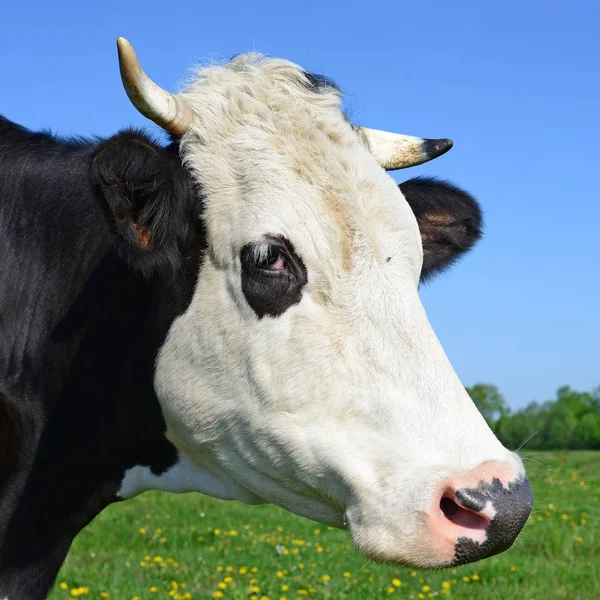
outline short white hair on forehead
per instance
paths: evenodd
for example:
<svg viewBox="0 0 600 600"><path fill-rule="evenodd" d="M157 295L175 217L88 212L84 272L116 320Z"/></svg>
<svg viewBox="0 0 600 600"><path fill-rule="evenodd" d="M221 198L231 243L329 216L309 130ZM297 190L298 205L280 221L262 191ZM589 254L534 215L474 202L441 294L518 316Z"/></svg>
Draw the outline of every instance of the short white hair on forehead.
<svg viewBox="0 0 600 600"><path fill-rule="evenodd" d="M274 112L283 112L290 114L306 110L308 106L323 110L339 109L342 93L327 79L310 75L299 66L287 60L264 56L257 51L237 56L225 63L208 65L197 69L185 88L179 95L190 105L201 121L213 120L217 115L206 113L227 106L229 119L234 120L242 115L255 114L259 117L267 109Z"/></svg>

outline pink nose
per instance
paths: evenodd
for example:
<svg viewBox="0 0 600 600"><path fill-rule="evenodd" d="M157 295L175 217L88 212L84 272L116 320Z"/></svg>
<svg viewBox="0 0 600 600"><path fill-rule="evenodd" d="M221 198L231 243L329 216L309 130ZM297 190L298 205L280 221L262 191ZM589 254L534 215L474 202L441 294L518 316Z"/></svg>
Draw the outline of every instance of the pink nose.
<svg viewBox="0 0 600 600"><path fill-rule="evenodd" d="M515 474L513 468L502 462L489 460L467 474L445 481L440 487L428 519L428 529L431 536L430 542L437 553L450 559L450 565L458 565L475 561L502 552L511 546L526 522L532 507L533 498L530 484L524 476Z"/></svg>

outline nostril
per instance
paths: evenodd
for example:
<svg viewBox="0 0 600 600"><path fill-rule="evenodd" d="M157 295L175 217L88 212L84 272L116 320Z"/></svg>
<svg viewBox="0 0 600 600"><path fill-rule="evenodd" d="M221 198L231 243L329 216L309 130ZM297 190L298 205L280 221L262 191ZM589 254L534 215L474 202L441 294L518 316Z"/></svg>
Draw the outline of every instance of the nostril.
<svg viewBox="0 0 600 600"><path fill-rule="evenodd" d="M487 518L459 505L451 497L443 496L440 502L440 508L445 517L454 524L467 529L485 530L489 523Z"/></svg>

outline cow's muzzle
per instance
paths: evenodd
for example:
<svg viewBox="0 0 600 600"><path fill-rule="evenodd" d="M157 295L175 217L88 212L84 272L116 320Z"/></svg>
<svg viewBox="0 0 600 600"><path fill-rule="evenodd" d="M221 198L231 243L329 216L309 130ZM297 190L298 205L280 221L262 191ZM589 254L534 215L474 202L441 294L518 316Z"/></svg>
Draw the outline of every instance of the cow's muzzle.
<svg viewBox="0 0 600 600"><path fill-rule="evenodd" d="M429 532L436 546L448 548L451 544L453 555L449 566L459 565L482 559L502 552L512 545L525 524L531 511L533 498L531 487L526 477L520 476L512 480L507 480L505 473L494 475L494 464L486 463L464 477L445 483L430 515Z"/></svg>

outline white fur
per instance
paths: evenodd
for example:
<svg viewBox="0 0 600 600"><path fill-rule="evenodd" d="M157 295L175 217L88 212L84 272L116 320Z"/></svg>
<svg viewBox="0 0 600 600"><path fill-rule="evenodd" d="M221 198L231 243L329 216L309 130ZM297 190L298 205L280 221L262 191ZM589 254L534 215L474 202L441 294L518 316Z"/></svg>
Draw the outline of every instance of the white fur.
<svg viewBox="0 0 600 600"><path fill-rule="evenodd" d="M367 554L424 565L440 563L422 540L423 519L433 507L437 486L446 478L468 471L487 460L513 461L515 476L522 474L522 465L494 437L458 380L428 322L417 292L423 252L416 219L396 185L368 152L341 113L338 94L331 90L315 94L300 84L302 70L288 62L248 54L228 64L204 69L182 94L199 118L180 142L184 161L204 193L208 247L190 307L173 324L157 361L155 386L168 427L167 435L185 458L160 478L136 466L125 478L121 492L126 497L149 487L179 491L195 490L248 502L271 502L313 519L342 526L345 519L358 547ZM258 318L246 301L241 288L240 251L244 245L267 234L280 234L290 239L306 266L309 278L301 301L277 318Z"/></svg>

